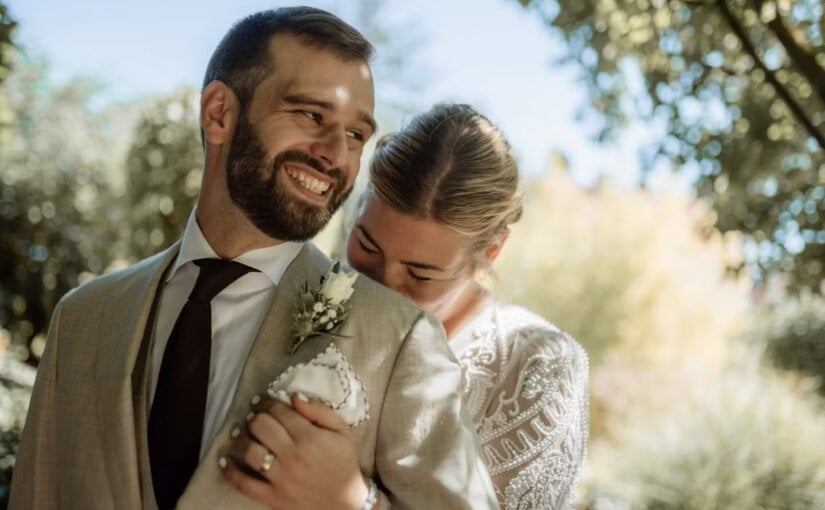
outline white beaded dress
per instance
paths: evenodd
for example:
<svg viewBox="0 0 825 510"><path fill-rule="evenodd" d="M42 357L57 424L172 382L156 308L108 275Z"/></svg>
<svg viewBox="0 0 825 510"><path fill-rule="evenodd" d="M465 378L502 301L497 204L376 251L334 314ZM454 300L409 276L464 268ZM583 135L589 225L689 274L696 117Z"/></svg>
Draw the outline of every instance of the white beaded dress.
<svg viewBox="0 0 825 510"><path fill-rule="evenodd" d="M495 485L499 501L503 510L530 509L558 510L568 508L584 461L588 432L588 359L584 350L574 339L540 317L521 307L498 302L486 308L449 341L462 369L463 399L479 434L483 457Z"/></svg>

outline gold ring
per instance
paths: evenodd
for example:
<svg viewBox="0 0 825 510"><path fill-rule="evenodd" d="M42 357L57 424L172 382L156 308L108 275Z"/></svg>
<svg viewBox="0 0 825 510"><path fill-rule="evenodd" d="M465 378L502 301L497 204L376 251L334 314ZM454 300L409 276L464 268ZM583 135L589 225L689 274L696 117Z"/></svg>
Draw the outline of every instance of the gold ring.
<svg viewBox="0 0 825 510"><path fill-rule="evenodd" d="M268 451L267 451L263 458L263 461L259 471L265 472L270 469L275 458L274 454Z"/></svg>

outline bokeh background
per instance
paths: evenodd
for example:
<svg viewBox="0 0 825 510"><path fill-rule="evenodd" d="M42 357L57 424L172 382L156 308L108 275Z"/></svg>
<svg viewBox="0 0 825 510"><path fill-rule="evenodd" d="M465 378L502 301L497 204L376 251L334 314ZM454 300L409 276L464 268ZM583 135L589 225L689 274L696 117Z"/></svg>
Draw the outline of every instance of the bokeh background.
<svg viewBox="0 0 825 510"><path fill-rule="evenodd" d="M314 1L360 28L376 46L377 116L383 132L399 128L413 114L445 99L472 103L502 127L519 158L527 200L525 217L514 229L497 267L497 292L544 315L579 339L591 356L591 443L576 507L590 509L825 509L825 304L825 14L821 0L421 0ZM0 0L0 507L5 507L20 434L52 307L66 291L99 275L128 265L173 243L180 235L198 191L202 163L197 118L200 77L210 53L232 21L252 12L282 4L254 0L109 2L41 0ZM343 211L317 239L330 254L339 254L348 211Z"/></svg>

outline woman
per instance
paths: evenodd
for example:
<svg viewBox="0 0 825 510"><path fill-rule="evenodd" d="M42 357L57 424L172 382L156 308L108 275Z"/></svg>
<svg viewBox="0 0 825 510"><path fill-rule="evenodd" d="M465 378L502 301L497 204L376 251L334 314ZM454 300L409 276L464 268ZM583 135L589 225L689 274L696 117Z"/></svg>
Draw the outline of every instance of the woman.
<svg viewBox="0 0 825 510"><path fill-rule="evenodd" d="M584 458L588 428L587 355L575 340L541 318L520 307L499 301L479 284L475 276L489 269L507 239L509 226L520 218L522 209L516 164L505 138L490 121L467 105L439 105L414 119L405 129L381 140L370 167L371 184L348 241L347 254L351 265L371 278L403 294L440 319L463 372L463 399L478 431L485 460L503 508L567 508Z"/></svg>

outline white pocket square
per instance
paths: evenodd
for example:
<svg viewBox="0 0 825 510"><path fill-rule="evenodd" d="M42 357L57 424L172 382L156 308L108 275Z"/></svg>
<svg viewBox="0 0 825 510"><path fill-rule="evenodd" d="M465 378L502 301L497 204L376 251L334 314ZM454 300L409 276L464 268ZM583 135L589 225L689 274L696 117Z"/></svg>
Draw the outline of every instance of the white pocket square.
<svg viewBox="0 0 825 510"><path fill-rule="evenodd" d="M306 363L301 363L290 367L267 386L267 393L273 398L290 404L290 396L295 393L300 393L310 398L320 399L332 408L350 427L354 427L369 419L369 406L363 383L336 344L330 344L325 350Z"/></svg>

